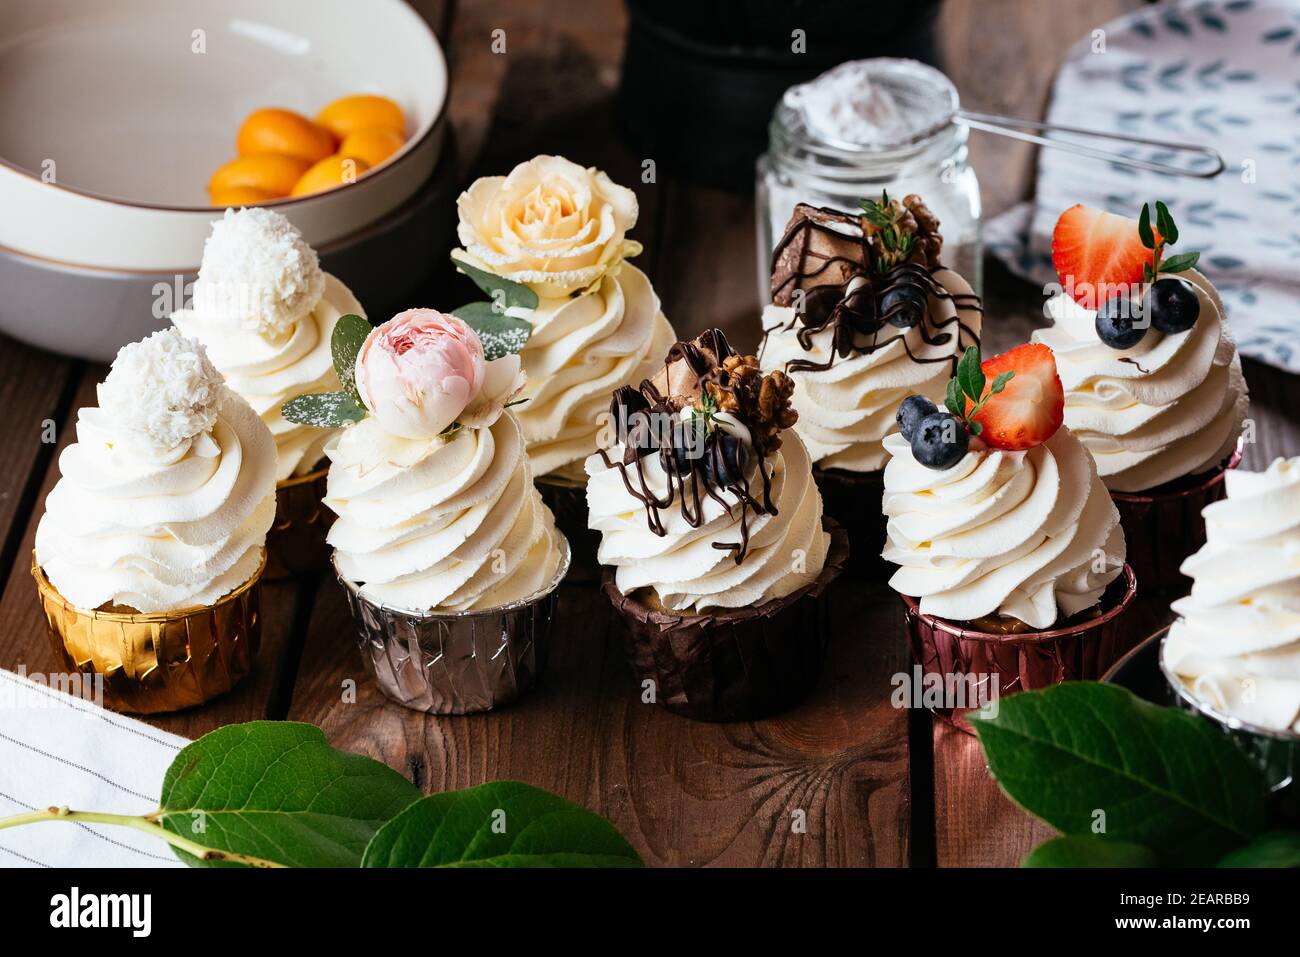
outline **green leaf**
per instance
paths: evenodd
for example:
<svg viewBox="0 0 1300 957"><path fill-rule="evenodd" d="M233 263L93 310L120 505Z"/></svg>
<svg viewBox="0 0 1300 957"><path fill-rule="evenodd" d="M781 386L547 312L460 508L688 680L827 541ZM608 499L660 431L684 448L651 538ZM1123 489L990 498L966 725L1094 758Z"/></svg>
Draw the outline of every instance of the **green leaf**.
<svg viewBox="0 0 1300 957"><path fill-rule="evenodd" d="M343 390L359 402L360 398L355 383L355 369L357 357L372 328L367 320L355 314L348 314L339 318L334 327L331 339L331 352L335 370L342 384Z"/></svg>
<svg viewBox="0 0 1300 957"><path fill-rule="evenodd" d="M1099 835L1066 835L1049 840L1036 847L1024 860L1021 866L1027 868L1082 868L1093 867L1116 868L1138 868L1157 867L1160 863L1157 855L1148 848L1137 844L1111 840Z"/></svg>
<svg viewBox="0 0 1300 957"><path fill-rule="evenodd" d="M277 721L256 721L220 728L190 744L177 755L164 778L158 818L163 827L213 848L243 853L290 866L317 867L357 866L369 841L383 824L420 798L419 790L390 767L363 756L331 749L320 729L311 724ZM177 850L178 856L193 866L200 863L193 857Z"/></svg>
<svg viewBox="0 0 1300 957"><path fill-rule="evenodd" d="M1015 370L1008 370L997 375L989 391L989 395L995 395L1001 393L1004 389L1006 385L1015 375Z"/></svg>
<svg viewBox="0 0 1300 957"><path fill-rule="evenodd" d="M1100 811L1109 838L1147 846L1173 865L1210 865L1234 848L1263 831L1265 783L1260 772L1228 738L1204 719L1177 709L1153 706L1120 687L1092 682L1070 682L1044 690L1020 693L1001 700L997 712L970 716L993 774L1010 798L1066 834L1090 834Z"/></svg>
<svg viewBox="0 0 1300 957"><path fill-rule="evenodd" d="M948 382L945 400L945 405L950 412L959 419L963 419L965 415L965 402L957 379L954 377Z"/></svg>
<svg viewBox="0 0 1300 957"><path fill-rule="evenodd" d="M532 325L526 320L510 316L496 310L492 303L477 302L465 305L453 311L453 315L457 316L475 331L481 340L487 361L521 352L531 335Z"/></svg>
<svg viewBox="0 0 1300 957"><path fill-rule="evenodd" d="M457 269L463 273L481 290L491 297L494 304L500 304L498 308L522 307L528 309L536 309L539 302L537 294L527 286L504 278L473 266L453 256L453 261Z"/></svg>
<svg viewBox="0 0 1300 957"><path fill-rule="evenodd" d="M1143 262L1143 282L1151 282L1154 278L1154 271L1151 262Z"/></svg>
<svg viewBox="0 0 1300 957"><path fill-rule="evenodd" d="M978 437L982 434L983 426L981 422L972 420L965 424L972 437Z"/></svg>
<svg viewBox="0 0 1300 957"><path fill-rule="evenodd" d="M1148 204L1144 204L1141 211L1138 224L1138 229L1141 240L1145 248L1154 249L1156 244L1150 221L1150 209Z"/></svg>
<svg viewBox="0 0 1300 957"><path fill-rule="evenodd" d="M957 379L961 389L974 402L978 402L984 390L985 382L985 377L982 370L979 349L975 346L970 346L965 351L959 362L957 370Z"/></svg>
<svg viewBox="0 0 1300 957"><path fill-rule="evenodd" d="M1157 216L1157 223L1163 242L1168 245L1174 245L1178 239L1178 231L1172 216L1165 203L1157 200L1156 204Z"/></svg>
<svg viewBox="0 0 1300 957"><path fill-rule="evenodd" d="M607 820L556 795L520 782L496 781L461 791L433 794L408 807L379 830L366 849L362 865L366 867L640 867L642 862L634 850Z"/></svg>
<svg viewBox="0 0 1300 957"><path fill-rule="evenodd" d="M367 410L354 395L347 392L333 392L329 393L298 396L283 404L280 412L289 422L321 428L339 428L359 422L368 416Z"/></svg>
<svg viewBox="0 0 1300 957"><path fill-rule="evenodd" d="M1277 831L1264 834L1250 844L1229 853L1218 862L1219 867L1248 867L1293 868L1300 867L1300 831Z"/></svg>
<svg viewBox="0 0 1300 957"><path fill-rule="evenodd" d="M1160 273L1172 273L1184 271L1195 266L1199 259L1200 252L1193 251L1175 255L1161 261L1160 268Z"/></svg>

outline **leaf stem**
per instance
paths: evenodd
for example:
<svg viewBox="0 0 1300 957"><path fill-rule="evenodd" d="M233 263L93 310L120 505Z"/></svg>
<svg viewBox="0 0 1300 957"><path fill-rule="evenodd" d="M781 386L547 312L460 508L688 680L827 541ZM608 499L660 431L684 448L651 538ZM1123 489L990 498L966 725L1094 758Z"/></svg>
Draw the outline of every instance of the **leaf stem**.
<svg viewBox="0 0 1300 957"><path fill-rule="evenodd" d="M155 819L154 814L141 816L72 810L66 806L60 807L53 806L0 819L0 830L28 824L56 821L105 824L130 828L153 836L205 862L227 862L244 864L252 867L281 868L282 864L245 854L208 847L167 829Z"/></svg>

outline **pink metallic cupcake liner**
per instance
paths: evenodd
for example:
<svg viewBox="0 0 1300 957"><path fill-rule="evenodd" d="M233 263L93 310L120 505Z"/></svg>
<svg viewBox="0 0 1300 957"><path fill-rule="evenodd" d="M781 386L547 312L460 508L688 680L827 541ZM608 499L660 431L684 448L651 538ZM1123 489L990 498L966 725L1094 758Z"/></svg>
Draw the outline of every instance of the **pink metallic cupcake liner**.
<svg viewBox="0 0 1300 957"><path fill-rule="evenodd" d="M1240 446L1224 466L1194 478L1188 487L1167 491L1156 489L1140 493L1112 492L1111 496L1119 512L1126 540L1126 558L1143 584L1144 593L1167 590L1186 593L1190 583L1180 572L1181 563L1206 542L1205 522L1201 511L1208 505L1225 497L1224 477L1228 469L1236 468L1242 457Z"/></svg>
<svg viewBox="0 0 1300 957"><path fill-rule="evenodd" d="M1137 577L1128 564L1102 597L1103 612L1096 617L1061 628L1015 634L988 633L920 612L918 599L901 595L913 658L923 679L934 674L943 688L956 688L978 700L953 701L945 697L943 705L930 708L969 733L971 729L963 716L991 700L1024 690L1036 690L1068 680L1097 680L1142 638L1126 625L1125 614L1135 597Z"/></svg>

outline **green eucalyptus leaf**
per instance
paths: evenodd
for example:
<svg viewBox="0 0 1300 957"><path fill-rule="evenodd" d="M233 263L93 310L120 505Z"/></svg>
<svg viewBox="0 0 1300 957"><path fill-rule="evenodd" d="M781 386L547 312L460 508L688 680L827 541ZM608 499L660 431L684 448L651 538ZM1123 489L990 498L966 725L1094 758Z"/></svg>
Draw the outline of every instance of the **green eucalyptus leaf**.
<svg viewBox="0 0 1300 957"><path fill-rule="evenodd" d="M457 269L463 273L481 290L492 298L494 304L500 309L519 307L530 309L537 308L539 301L537 294L527 286L504 278L471 265L464 261L453 256L453 261Z"/></svg>
<svg viewBox="0 0 1300 957"><path fill-rule="evenodd" d="M1171 214L1164 201L1157 201L1156 204L1158 228L1163 242L1168 245L1172 245L1177 242L1179 234Z"/></svg>
<svg viewBox="0 0 1300 957"><path fill-rule="evenodd" d="M1138 229L1141 240L1145 248L1151 249L1155 249L1155 241L1150 221L1150 209L1148 204L1144 204L1141 211L1138 223Z"/></svg>
<svg viewBox="0 0 1300 957"><path fill-rule="evenodd" d="M354 395L348 392L332 392L328 393L298 396L283 404L281 412L285 419L293 423L321 428L339 428L354 424L366 418L368 412Z"/></svg>
<svg viewBox="0 0 1300 957"><path fill-rule="evenodd" d="M523 349L531 335L532 327L527 320L510 316L496 310L491 303L477 302L465 305L453 311L453 315L457 316L475 331L482 343L486 359L490 361L504 356L518 353Z"/></svg>
<svg viewBox="0 0 1300 957"><path fill-rule="evenodd" d="M957 379L962 391L974 402L978 402L983 394L985 383L985 377L982 369L979 350L974 346L970 346L965 351L959 362L957 372Z"/></svg>
<svg viewBox="0 0 1300 957"><path fill-rule="evenodd" d="M1137 844L1111 840L1100 835L1066 835L1049 840L1036 847L1024 860L1021 866L1027 868L1082 868L1093 867L1116 868L1144 868L1161 866L1157 855L1148 848Z"/></svg>
<svg viewBox="0 0 1300 957"><path fill-rule="evenodd" d="M1200 251L1192 251L1175 255L1161 261L1160 268L1160 273L1174 273L1184 271L1193 267L1198 263Z"/></svg>
<svg viewBox="0 0 1300 957"><path fill-rule="evenodd" d="M339 318L335 325L331 338L331 351L334 367L344 391L360 401L355 382L355 369L357 357L372 328L367 320L355 314L347 314Z"/></svg>
<svg viewBox="0 0 1300 957"><path fill-rule="evenodd" d="M251 855L288 866L331 867L358 866L367 845L382 825L421 797L419 790L394 770L372 759L331 749L320 729L311 724L277 721L256 721L219 728L181 750L164 776L158 821L166 828L209 847ZM201 862L179 850L176 855L195 867Z"/></svg>
<svg viewBox="0 0 1300 957"><path fill-rule="evenodd" d="M640 867L642 862L636 852L606 819L547 791L520 782L496 781L461 791L433 794L410 806L378 830L365 851L363 867Z"/></svg>
<svg viewBox="0 0 1300 957"><path fill-rule="evenodd" d="M970 716L992 773L1004 791L1020 805L1066 834L1090 834L1102 814L1107 838L1147 846L1173 865L1208 865L1263 831L1265 785L1260 772L1229 739L1204 719L1178 709L1155 706L1116 686L1092 682L1070 682L1044 690L1020 693L999 701L998 710Z"/></svg>
<svg viewBox="0 0 1300 957"><path fill-rule="evenodd" d="M945 405L951 413L959 418L964 418L965 412L965 402L957 378L951 378L948 383L945 400Z"/></svg>
<svg viewBox="0 0 1300 957"><path fill-rule="evenodd" d="M1300 867L1300 831L1276 831L1264 834L1251 843L1229 853L1218 862L1218 866L1235 868L1243 867L1295 868Z"/></svg>

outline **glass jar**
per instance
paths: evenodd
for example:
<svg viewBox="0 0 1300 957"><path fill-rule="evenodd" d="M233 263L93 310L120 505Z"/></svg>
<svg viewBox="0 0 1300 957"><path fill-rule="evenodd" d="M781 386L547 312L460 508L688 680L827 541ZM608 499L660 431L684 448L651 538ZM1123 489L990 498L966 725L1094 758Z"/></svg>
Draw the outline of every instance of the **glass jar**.
<svg viewBox="0 0 1300 957"><path fill-rule="evenodd" d="M760 303L770 303L770 258L798 202L855 212L864 198L878 198L883 190L898 200L911 193L918 194L940 222L943 262L967 279L976 293L982 295L981 200L977 176L968 163L968 127L957 121L958 93L944 74L917 61L885 58L868 61L871 82L894 100L904 115L934 118L896 141L863 146L826 140L808 129L803 113L783 101L777 104L769 130L769 149L757 162L756 194Z"/></svg>

